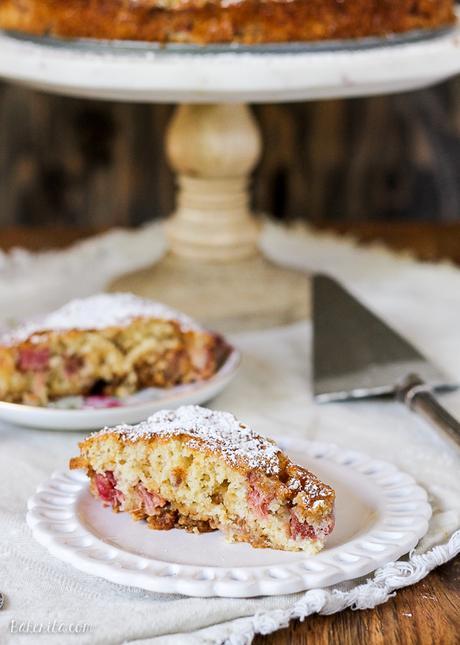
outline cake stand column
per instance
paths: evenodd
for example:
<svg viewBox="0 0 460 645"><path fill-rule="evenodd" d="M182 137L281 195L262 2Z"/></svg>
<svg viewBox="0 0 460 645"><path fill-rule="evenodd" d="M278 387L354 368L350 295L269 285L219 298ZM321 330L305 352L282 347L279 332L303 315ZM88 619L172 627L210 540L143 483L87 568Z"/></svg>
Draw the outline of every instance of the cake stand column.
<svg viewBox="0 0 460 645"><path fill-rule="evenodd" d="M216 329L227 330L284 324L306 316L308 309L307 279L305 275L276 265L264 258L258 249L259 225L250 210L249 186L251 173L260 158L262 144L259 128L248 106L243 104L216 104L208 105L184 104L177 108L167 132L166 145L168 158L177 175L178 190L176 211L165 226L170 251L163 260L150 268L123 276L111 285L111 290L132 291L140 295L160 300L184 311Z"/></svg>
<svg viewBox="0 0 460 645"><path fill-rule="evenodd" d="M253 256L257 253L258 225L250 213L248 184L250 174L259 160L262 145L259 131L252 115L247 106L241 105L224 104L220 105L182 105L177 109L167 133L167 154L171 165L177 173L178 191L176 212L166 226L166 233L173 253L179 256L209 262L229 262Z"/></svg>

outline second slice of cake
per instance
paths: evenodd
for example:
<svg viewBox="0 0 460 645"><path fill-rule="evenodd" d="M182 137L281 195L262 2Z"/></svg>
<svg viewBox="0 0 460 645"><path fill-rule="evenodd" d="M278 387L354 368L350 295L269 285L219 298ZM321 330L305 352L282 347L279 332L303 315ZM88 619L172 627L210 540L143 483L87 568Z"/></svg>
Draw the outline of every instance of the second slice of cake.
<svg viewBox="0 0 460 645"><path fill-rule="evenodd" d="M27 321L11 332L0 333L0 400L31 405L45 405L62 397L98 395L124 397L149 387L166 388L206 380L214 375L230 352L230 348L222 337L204 329L188 317L159 303L143 299L127 293L114 294L99 294L70 302L59 309L41 318Z"/></svg>
<svg viewBox="0 0 460 645"><path fill-rule="evenodd" d="M91 480L91 493L115 510L129 512L135 520L145 519L152 529L184 528L190 531L199 532L220 529L231 542L249 542L253 546L314 553L320 550L334 526L334 491L306 469L293 463L274 442L261 436L227 412L218 412L195 406L185 406L175 410L167 410L156 413L146 421L136 426L123 425L105 429L91 436L80 444L81 454L70 461L70 468L84 468Z"/></svg>

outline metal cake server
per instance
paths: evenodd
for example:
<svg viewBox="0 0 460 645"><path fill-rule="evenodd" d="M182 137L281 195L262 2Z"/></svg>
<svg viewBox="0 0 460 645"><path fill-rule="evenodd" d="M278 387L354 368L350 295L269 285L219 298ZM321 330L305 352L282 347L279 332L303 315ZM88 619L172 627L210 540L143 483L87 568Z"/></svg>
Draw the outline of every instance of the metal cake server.
<svg viewBox="0 0 460 645"><path fill-rule="evenodd" d="M408 342L357 300L336 281L326 275L316 275L313 279L313 378L315 399L319 402L342 401L387 395L392 395L405 404L412 410L422 415L441 431L446 439L458 449L460 445L460 424L436 399L433 392L437 390L451 390L457 387Z"/></svg>

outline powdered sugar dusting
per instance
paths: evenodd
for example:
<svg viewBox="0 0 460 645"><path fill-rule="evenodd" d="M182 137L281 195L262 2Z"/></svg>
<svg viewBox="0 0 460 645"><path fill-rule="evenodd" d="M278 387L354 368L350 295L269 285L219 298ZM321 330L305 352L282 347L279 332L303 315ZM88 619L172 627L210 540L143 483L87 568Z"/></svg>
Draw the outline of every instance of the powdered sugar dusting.
<svg viewBox="0 0 460 645"><path fill-rule="evenodd" d="M9 345L24 341L36 333L44 331L67 331L72 329L87 330L97 330L112 326L125 326L137 318L155 318L165 320L177 320L183 329L199 329L198 325L190 318L161 303L140 298L132 294L126 293L102 293L87 298L73 300L57 310L43 317L27 321L15 329L0 335L0 344Z"/></svg>
<svg viewBox="0 0 460 645"><path fill-rule="evenodd" d="M251 428L237 420L235 416L227 412L214 411L198 406L183 406L175 410L165 410L157 412L144 422L135 426L123 425L104 429L92 436L98 436L102 434L113 433L119 436L124 442L134 442L138 440L158 436L169 437L182 434L190 436L189 446L199 448L203 440L207 448L222 454L226 461L232 465L236 466L242 461L251 468L260 468L270 475L279 473L279 462L278 457L280 450L276 445L269 440L255 433Z"/></svg>

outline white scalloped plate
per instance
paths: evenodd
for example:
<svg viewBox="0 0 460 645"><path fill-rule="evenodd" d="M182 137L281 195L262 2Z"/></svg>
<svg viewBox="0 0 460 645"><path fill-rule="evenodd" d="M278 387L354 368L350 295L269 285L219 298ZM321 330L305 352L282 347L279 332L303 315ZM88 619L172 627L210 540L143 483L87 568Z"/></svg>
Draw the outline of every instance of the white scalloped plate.
<svg viewBox="0 0 460 645"><path fill-rule="evenodd" d="M13 424L38 429L64 431L76 431L98 429L104 426L110 426L122 423L129 423L133 424L143 420L156 411L167 408L175 408L181 405L200 404L206 403L223 391L235 376L241 360L240 352L233 348L231 352L217 373L208 380L166 389L150 388L130 397L119 407L73 409L54 407L39 407L0 401L0 419Z"/></svg>
<svg viewBox="0 0 460 645"><path fill-rule="evenodd" d="M113 582L153 591L198 596L246 597L291 593L334 584L368 574L386 563L397 559L412 549L427 531L431 510L425 491L409 476L388 463L330 445L283 438L278 442L296 462L308 467L336 489L336 527L324 550L315 556L264 549L255 549L245 544L227 544L219 532L196 535L175 529L165 532L149 530L143 522L135 522L126 514L114 514L89 495L88 479L82 473L70 471L56 473L39 488L28 504L27 521L36 539L58 558L87 573L97 575Z"/></svg>

